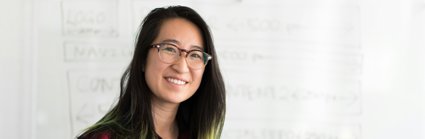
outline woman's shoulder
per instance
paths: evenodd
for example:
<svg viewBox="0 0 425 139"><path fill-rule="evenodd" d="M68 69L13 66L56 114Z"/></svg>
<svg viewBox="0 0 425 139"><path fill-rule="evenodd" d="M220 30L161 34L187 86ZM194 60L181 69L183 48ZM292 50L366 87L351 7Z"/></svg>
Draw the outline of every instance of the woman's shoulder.
<svg viewBox="0 0 425 139"><path fill-rule="evenodd" d="M111 136L110 132L106 131L102 131L102 132L91 133L86 135L81 135L83 136L78 137L78 139L110 139L111 137Z"/></svg>

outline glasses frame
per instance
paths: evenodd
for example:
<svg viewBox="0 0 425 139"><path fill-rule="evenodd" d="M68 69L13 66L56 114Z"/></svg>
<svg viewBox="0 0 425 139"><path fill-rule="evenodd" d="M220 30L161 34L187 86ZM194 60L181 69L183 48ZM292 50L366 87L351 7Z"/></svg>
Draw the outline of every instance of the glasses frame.
<svg viewBox="0 0 425 139"><path fill-rule="evenodd" d="M208 63L208 61L212 59L212 56L209 54L201 50L196 49L190 50L182 49L177 46L177 45L170 43L158 43L150 45L153 48L157 48L158 54L159 57L161 61L165 63L172 64L176 62L181 56L183 51L184 52L186 53L185 58L185 60L189 67L193 69L199 69L205 67ZM160 47L164 45L171 45L177 48L179 54L177 59L173 62L166 62L161 58L160 51ZM187 57L190 55L188 54L194 51L199 51L203 53L203 56L206 56L207 59L203 61L204 63L202 67L196 68L192 67L187 60Z"/></svg>

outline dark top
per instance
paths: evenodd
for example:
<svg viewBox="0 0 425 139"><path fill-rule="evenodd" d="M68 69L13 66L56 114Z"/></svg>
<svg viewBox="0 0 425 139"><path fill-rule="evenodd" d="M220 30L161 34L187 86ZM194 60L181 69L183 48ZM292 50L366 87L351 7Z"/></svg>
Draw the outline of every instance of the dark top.
<svg viewBox="0 0 425 139"><path fill-rule="evenodd" d="M103 132L95 133L93 134L78 138L79 139L111 139L111 135L110 132L105 131ZM184 133L179 133L178 139L189 139L189 133L187 132L182 132ZM160 136L159 139L162 139Z"/></svg>

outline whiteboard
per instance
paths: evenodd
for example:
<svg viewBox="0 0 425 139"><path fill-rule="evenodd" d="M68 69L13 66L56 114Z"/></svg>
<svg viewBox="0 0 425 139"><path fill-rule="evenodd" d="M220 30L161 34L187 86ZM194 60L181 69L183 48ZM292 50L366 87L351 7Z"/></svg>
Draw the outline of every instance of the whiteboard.
<svg viewBox="0 0 425 139"><path fill-rule="evenodd" d="M135 35L141 21L152 8L176 4L189 6L197 10L210 26L214 39L220 65L227 89L227 109L225 126L222 137L226 139L242 138L247 139L263 138L268 139L359 139L366 138L364 121L370 121L374 119L363 118L367 115L369 100L364 101L365 96L364 85L368 85L372 79L365 82L364 75L370 72L363 67L368 64L364 59L368 52L375 51L364 47L362 40L364 22L362 17L361 4L358 0L327 0L323 1L307 0L294 1L286 0L253 1L249 0L187 1L180 2L144 0L102 0L78 1L58 0L39 0L34 3L35 15L35 36L37 78L36 103L36 138L50 139L57 138L73 138L85 128L98 120L112 107L119 93L119 80L124 70L131 60ZM422 127L419 123L412 127ZM419 133L418 129L411 132ZM422 118L413 117L417 120Z"/></svg>

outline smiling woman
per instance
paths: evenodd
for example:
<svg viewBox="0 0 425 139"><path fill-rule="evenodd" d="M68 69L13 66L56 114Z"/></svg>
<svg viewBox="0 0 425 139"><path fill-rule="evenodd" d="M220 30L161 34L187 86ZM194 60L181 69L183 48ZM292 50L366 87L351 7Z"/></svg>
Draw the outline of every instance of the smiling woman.
<svg viewBox="0 0 425 139"><path fill-rule="evenodd" d="M172 6L165 8L158 8L151 11L143 21L137 40L133 58L130 64L121 79L121 91L118 103L101 119L95 124L84 131L78 138L82 139L113 138L138 138L168 138L173 139L194 138L211 139L220 138L225 116L225 87L218 64L211 34L205 21L192 9L184 6Z"/></svg>

